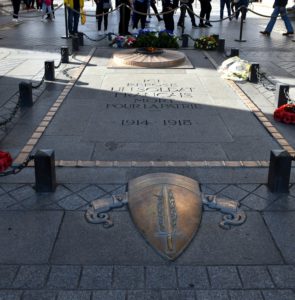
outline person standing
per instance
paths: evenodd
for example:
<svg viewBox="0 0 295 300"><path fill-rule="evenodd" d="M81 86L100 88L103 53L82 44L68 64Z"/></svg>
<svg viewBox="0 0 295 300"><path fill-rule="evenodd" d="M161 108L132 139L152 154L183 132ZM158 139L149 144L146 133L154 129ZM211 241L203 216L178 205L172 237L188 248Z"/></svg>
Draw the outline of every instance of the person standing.
<svg viewBox="0 0 295 300"><path fill-rule="evenodd" d="M98 24L98 34L101 35L102 35L101 27L102 25L102 20L104 20L104 32L106 33L108 25L108 13L109 11L112 7L111 0L96 0L95 2L97 6L96 9L97 18Z"/></svg>
<svg viewBox="0 0 295 300"><path fill-rule="evenodd" d="M249 0L238 0L238 2L237 2L235 7L236 7L235 17L237 21L238 20L240 12L241 12L241 19L244 20L246 19L247 9L247 8L249 4Z"/></svg>
<svg viewBox="0 0 295 300"><path fill-rule="evenodd" d="M68 27L70 35L74 35L78 34L78 27L80 15L80 10L83 9L84 5L84 0L64 0L64 4L67 6L68 16Z"/></svg>
<svg viewBox="0 0 295 300"><path fill-rule="evenodd" d="M271 18L264 31L260 31L261 34L268 36L270 36L272 30L276 22L279 13L284 22L287 32L283 33L284 36L286 36L294 34L294 30L292 25L289 19L287 14L286 7L288 0L275 0L273 7L274 9L272 13Z"/></svg>
<svg viewBox="0 0 295 300"><path fill-rule="evenodd" d="M224 7L226 6L227 11L229 19L230 20L232 20L231 14L231 10L230 8L231 4L230 1L232 0L220 0L220 18L222 21L224 12Z"/></svg>
<svg viewBox="0 0 295 300"><path fill-rule="evenodd" d="M142 29L146 28L145 27L147 15L148 7L148 1L146 0L135 0L133 3L134 7L134 11L135 10L143 14L140 14L136 12L134 12L133 25L133 29L137 29L139 20L140 20L141 28Z"/></svg>
<svg viewBox="0 0 295 300"><path fill-rule="evenodd" d="M131 3L130 0L120 0L120 3L118 4L125 4L120 7L120 11L119 30L119 35L129 35L131 34L128 30L130 20L131 12L130 14L130 9L125 6L127 5L131 7Z"/></svg>
<svg viewBox="0 0 295 300"><path fill-rule="evenodd" d="M200 20L199 27L211 27L212 25L210 22L210 15L212 8L211 4L211 0L199 0L201 5L200 16ZM205 20L205 24L204 22Z"/></svg>
<svg viewBox="0 0 295 300"><path fill-rule="evenodd" d="M48 13L50 16L50 20L53 20L51 5L51 0L43 0L42 7L42 19L40 20L44 21L48 21L45 18L46 14Z"/></svg>
<svg viewBox="0 0 295 300"><path fill-rule="evenodd" d="M19 21L18 19L18 15L19 13L21 0L12 0L13 10L13 17L12 21L14 22L18 22Z"/></svg>
<svg viewBox="0 0 295 300"><path fill-rule="evenodd" d="M184 23L186 12L187 10L189 15L189 16L191 20L192 26L192 28L197 28L198 26L196 25L194 11L193 13L193 9L192 2L193 4L194 0L180 0L180 7L181 5L180 12L181 10L180 16L178 21L177 26L184 28Z"/></svg>
<svg viewBox="0 0 295 300"><path fill-rule="evenodd" d="M165 27L166 30L172 34L174 30L174 17L173 19L174 13L174 8L178 7L177 6L177 2L175 2L172 0L162 0L163 12L163 16Z"/></svg>

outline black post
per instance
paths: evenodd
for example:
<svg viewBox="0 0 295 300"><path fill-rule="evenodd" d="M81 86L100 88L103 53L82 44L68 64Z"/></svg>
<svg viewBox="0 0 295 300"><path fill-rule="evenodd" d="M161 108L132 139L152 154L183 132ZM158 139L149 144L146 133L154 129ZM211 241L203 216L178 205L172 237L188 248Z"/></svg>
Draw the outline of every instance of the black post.
<svg viewBox="0 0 295 300"><path fill-rule="evenodd" d="M182 37L182 47L184 48L188 47L188 35L187 34L183 34Z"/></svg>
<svg viewBox="0 0 295 300"><path fill-rule="evenodd" d="M64 36L62 36L62 38L67 39L71 38L69 37L68 28L68 15L67 6L68 5L64 4L64 8L65 24L65 29L66 35Z"/></svg>
<svg viewBox="0 0 295 300"><path fill-rule="evenodd" d="M44 74L45 80L51 81L54 81L55 79L55 74L54 61L52 60L50 61L45 61L45 76Z"/></svg>
<svg viewBox="0 0 295 300"><path fill-rule="evenodd" d="M79 51L79 40L78 36L73 36L72 39L72 51Z"/></svg>
<svg viewBox="0 0 295 300"><path fill-rule="evenodd" d="M252 63L250 68L249 81L253 83L258 83L258 79L259 65L258 63Z"/></svg>
<svg viewBox="0 0 295 300"><path fill-rule="evenodd" d="M288 99L286 94L289 92L289 85L278 83L276 85L275 98L275 102L278 108L279 107L283 105L288 103Z"/></svg>
<svg viewBox="0 0 295 300"><path fill-rule="evenodd" d="M225 39L219 39L218 42L218 47L217 48L218 52L222 52L222 54L225 50Z"/></svg>
<svg viewBox="0 0 295 300"><path fill-rule="evenodd" d="M78 34L79 46L84 46L84 33L82 32L78 32Z"/></svg>
<svg viewBox="0 0 295 300"><path fill-rule="evenodd" d="M213 36L218 43L219 40L219 34L213 34L212 36Z"/></svg>
<svg viewBox="0 0 295 300"><path fill-rule="evenodd" d="M270 161L268 177L268 187L272 193L288 193L289 191L289 186L291 169L292 159L291 155L286 151L284 150L272 150L270 156Z"/></svg>
<svg viewBox="0 0 295 300"><path fill-rule="evenodd" d="M20 82L19 85L19 96L20 106L23 107L29 107L33 106L32 86L32 83L30 82Z"/></svg>
<svg viewBox="0 0 295 300"><path fill-rule="evenodd" d="M55 163L55 159L54 150L50 149L46 149L42 150L38 150L35 155L34 157L35 173L35 188L36 192L54 192L56 188L56 182Z"/></svg>
<svg viewBox="0 0 295 300"><path fill-rule="evenodd" d="M242 37L243 28L244 18L246 17L244 17L246 14L246 9L247 8L243 7L241 9L241 15L240 30L240 35L239 39L235 39L235 41L242 42L246 42L246 40L243 40Z"/></svg>
<svg viewBox="0 0 295 300"><path fill-rule="evenodd" d="M66 46L62 47L61 48L61 62L64 63L69 63L69 48Z"/></svg>
<svg viewBox="0 0 295 300"><path fill-rule="evenodd" d="M238 56L239 58L239 49L235 48L231 48L231 49L230 57Z"/></svg>

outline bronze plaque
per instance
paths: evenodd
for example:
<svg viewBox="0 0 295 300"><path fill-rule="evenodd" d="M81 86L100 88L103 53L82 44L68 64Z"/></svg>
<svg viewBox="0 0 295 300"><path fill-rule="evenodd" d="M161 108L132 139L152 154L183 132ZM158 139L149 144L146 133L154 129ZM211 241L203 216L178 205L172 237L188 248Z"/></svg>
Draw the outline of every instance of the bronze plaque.
<svg viewBox="0 0 295 300"><path fill-rule="evenodd" d="M198 229L201 220L202 208L202 202L198 182L190 178L176 174L166 173L156 173L142 176L130 181L128 185L128 204L132 218L138 229L151 246L164 257L170 260L174 260L181 254L191 241Z"/></svg>

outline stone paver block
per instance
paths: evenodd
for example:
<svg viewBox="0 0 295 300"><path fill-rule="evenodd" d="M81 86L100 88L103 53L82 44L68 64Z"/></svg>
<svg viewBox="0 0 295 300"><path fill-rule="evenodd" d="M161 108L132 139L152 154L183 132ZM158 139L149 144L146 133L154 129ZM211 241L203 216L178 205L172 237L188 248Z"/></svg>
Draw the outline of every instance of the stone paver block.
<svg viewBox="0 0 295 300"><path fill-rule="evenodd" d="M236 267L232 266L210 266L206 269L208 269L209 276L212 288L217 289L226 289L237 288L241 288L242 286Z"/></svg>
<svg viewBox="0 0 295 300"><path fill-rule="evenodd" d="M16 200L7 194L5 194L0 196L0 210L4 210L9 207L15 204L16 204Z"/></svg>
<svg viewBox="0 0 295 300"><path fill-rule="evenodd" d="M271 202L279 197L279 195L275 193L271 193L266 185L262 185L254 191L254 195L255 194L265 199L266 199Z"/></svg>
<svg viewBox="0 0 295 300"><path fill-rule="evenodd" d="M162 290L161 292L162 300L172 300L170 299L177 300L194 300L196 299L194 290Z"/></svg>
<svg viewBox="0 0 295 300"><path fill-rule="evenodd" d="M56 300L56 298L57 292L53 291L40 290L38 291L25 291L23 296L22 300Z"/></svg>
<svg viewBox="0 0 295 300"><path fill-rule="evenodd" d="M263 291L262 291L264 298L264 299L271 300L294 300L295 298L295 293L291 290L265 290Z"/></svg>
<svg viewBox="0 0 295 300"><path fill-rule="evenodd" d="M14 190L9 193L12 197L18 201L21 201L26 199L34 195L37 192L29 185L24 185L18 189Z"/></svg>
<svg viewBox="0 0 295 300"><path fill-rule="evenodd" d="M146 288L156 289L157 288L172 289L177 287L176 275L176 271L174 267L160 266L148 266L146 269Z"/></svg>
<svg viewBox="0 0 295 300"><path fill-rule="evenodd" d="M141 266L115 266L114 269L114 278L113 287L116 289L140 289L144 288L144 268Z"/></svg>
<svg viewBox="0 0 295 300"><path fill-rule="evenodd" d="M105 191L102 190L98 187L94 185L91 185L87 187L78 192L79 195L84 199L89 202L101 197L105 194Z"/></svg>
<svg viewBox="0 0 295 300"><path fill-rule="evenodd" d="M19 270L16 278L13 283L13 287L16 288L21 289L37 289L41 288L45 285L47 277L49 270L49 266L47 265L30 265L23 265L25 266L21 266Z"/></svg>
<svg viewBox="0 0 295 300"><path fill-rule="evenodd" d="M81 266L53 266L52 265L51 270L47 284L47 287L53 289L70 289L77 288L81 270Z"/></svg>
<svg viewBox="0 0 295 300"><path fill-rule="evenodd" d="M205 267L197 267L183 266L179 266L177 269L177 274L178 278L179 288L187 288L200 289L204 289L209 288L209 281L207 271Z"/></svg>
<svg viewBox="0 0 295 300"><path fill-rule="evenodd" d="M9 291L0 291L0 300L20 300L22 295L22 291L11 291L7 290Z"/></svg>
<svg viewBox="0 0 295 300"><path fill-rule="evenodd" d="M81 207L82 206L87 205L88 202L87 202L80 197L81 196L75 195L71 195L65 198L64 198L58 202L58 205L67 210L75 210Z"/></svg>
<svg viewBox="0 0 295 300"><path fill-rule="evenodd" d="M0 289L6 289L10 288L14 278L15 278L17 270L18 270L18 266L14 265L2 265L4 266L0 266Z"/></svg>
<svg viewBox="0 0 295 300"><path fill-rule="evenodd" d="M111 266L85 266L83 269L80 284L80 288L83 289L110 289L112 284L112 279L113 267Z"/></svg>
<svg viewBox="0 0 295 300"><path fill-rule="evenodd" d="M229 290L230 299L247 300L264 300L260 291L258 290L231 290L230 292Z"/></svg>
<svg viewBox="0 0 295 300"><path fill-rule="evenodd" d="M228 293L226 290L199 290L197 291L196 292L197 300L217 300L215 299L222 300L230 300Z"/></svg>
<svg viewBox="0 0 295 300"><path fill-rule="evenodd" d="M24 212L7 211L4 213L0 213L0 263L7 264L38 264L47 263L50 256L52 247L55 240L62 217L62 212L56 212L44 211Z"/></svg>
<svg viewBox="0 0 295 300"><path fill-rule="evenodd" d="M289 212L265 212L264 216L265 220L274 239L276 243L287 263L291 264L295 264L295 255L294 257L295 249L295 230L294 232L295 224L295 214L294 210Z"/></svg>
<svg viewBox="0 0 295 300"><path fill-rule="evenodd" d="M278 266L280 265L276 266L269 266L269 269L273 279L275 283L278 288L295 288L295 266L293 265L284 265Z"/></svg>
<svg viewBox="0 0 295 300"><path fill-rule="evenodd" d="M243 287L248 289L250 288L254 289L259 288L273 288L274 286L269 273L268 272L267 268L264 266L240 266L238 268L241 278L243 285Z"/></svg>
<svg viewBox="0 0 295 300"><path fill-rule="evenodd" d="M230 185L221 191L219 195L221 196L221 195L234 200L239 201L244 198L248 195L248 192L236 186L232 185Z"/></svg>
<svg viewBox="0 0 295 300"><path fill-rule="evenodd" d="M266 210L273 211L282 211L295 210L295 197L294 197L290 195L285 195L281 196L276 200L269 206L268 206Z"/></svg>
<svg viewBox="0 0 295 300"><path fill-rule="evenodd" d="M267 208L274 200L268 199L263 198L258 196L254 194L251 194L247 196L243 199L241 203L246 206L254 210L262 211L263 210Z"/></svg>
<svg viewBox="0 0 295 300"><path fill-rule="evenodd" d="M160 290L128 290L128 300L136 300L140 299L141 300L162 300L160 292Z"/></svg>
<svg viewBox="0 0 295 300"><path fill-rule="evenodd" d="M57 300L90 300L91 298L91 292L85 291L62 291L58 293L58 295Z"/></svg>
<svg viewBox="0 0 295 300"><path fill-rule="evenodd" d="M64 186L73 192L77 192L87 187L89 185L87 184L78 184L80 183L75 184L67 183L69 184L64 184Z"/></svg>
<svg viewBox="0 0 295 300"><path fill-rule="evenodd" d="M106 291L104 290L100 290L102 291L97 291L93 292L92 299L90 300L125 300L126 298L126 291L122 290L110 290Z"/></svg>
<svg viewBox="0 0 295 300"><path fill-rule="evenodd" d="M258 188L259 186L259 184L238 184L237 186L243 189L248 192L252 192Z"/></svg>

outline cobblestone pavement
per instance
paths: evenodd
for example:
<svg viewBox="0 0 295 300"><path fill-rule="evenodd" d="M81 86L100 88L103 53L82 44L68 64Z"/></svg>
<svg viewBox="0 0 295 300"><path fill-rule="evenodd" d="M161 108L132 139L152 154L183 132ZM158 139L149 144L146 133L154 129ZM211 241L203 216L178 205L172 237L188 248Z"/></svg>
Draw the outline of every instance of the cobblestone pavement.
<svg viewBox="0 0 295 300"><path fill-rule="evenodd" d="M228 299L295 300L295 261L294 256L295 196L294 173L289 194L274 194L269 192L265 183L268 164L250 162L230 167L230 163L226 166L219 161L205 167L173 169L175 173L186 173L199 180L203 192L233 199L239 202L247 214L246 224L224 231L218 225L222 218L221 213L204 208L202 220L198 233L184 253L174 262L166 262L145 242L134 227L127 209L122 208L110 213L115 223L111 229L104 229L100 225L86 223L84 213L90 202L98 198L124 192L129 178L144 172L160 171L148 165L132 173L135 168L115 168L119 162L100 168L93 168L90 161L75 162L74 169L70 161L63 161L57 171L58 186L54 193L35 193L33 168L27 168L17 175L0 178L0 300L35 300L64 299L79 300L116 299L203 300ZM71 46L71 41L60 38L64 33L63 7L56 12L55 22L42 24L34 11L25 12L19 25L10 23L10 17L0 15L0 100L2 121L9 115L18 99L18 82L31 79L34 85L39 83L43 76L44 60L54 60L56 67L60 60L60 47L66 45ZM295 72L294 53L295 44L292 37L283 37L284 25L279 19L270 38L260 36L259 31L263 29L268 20L249 12L243 33L246 43L234 41L239 37L240 21L213 22L213 27L208 29L191 29L190 21L187 17L185 32L196 38L202 34L215 33L226 39L226 53L232 48L239 48L241 57L260 64L261 68L274 83L280 81L293 85ZM40 124L50 108L57 112L56 99L76 85L87 85L82 80L77 84L74 78L94 47L105 49L109 42L107 38L100 41L93 41L84 38L85 46L72 56L70 64L63 64L55 70L57 81L53 84L46 82L37 89L33 89L33 99L38 105L20 110L13 122L2 128L0 134L2 148L9 144L9 150L15 159L24 146L32 146L39 132L30 140L32 133ZM275 106L273 85L260 84L244 83L237 85L244 91L266 116L270 117ZM95 19L88 16L86 25L80 27L91 39L101 40L97 33ZM276 127L291 145L295 146L294 129L277 123ZM251 3L250 8L259 13L271 15L271 0L260 3ZM117 32L117 13L110 17L109 32ZM212 52L208 54L218 64L226 57ZM217 20L219 1L213 3L212 20ZM162 29L163 23L158 24L153 16L149 28ZM89 13L94 13L93 3L86 1L86 8ZM199 2L195 1L195 9L199 14ZM295 97L294 89L290 88L290 96Z"/></svg>

